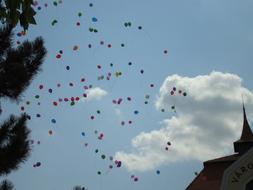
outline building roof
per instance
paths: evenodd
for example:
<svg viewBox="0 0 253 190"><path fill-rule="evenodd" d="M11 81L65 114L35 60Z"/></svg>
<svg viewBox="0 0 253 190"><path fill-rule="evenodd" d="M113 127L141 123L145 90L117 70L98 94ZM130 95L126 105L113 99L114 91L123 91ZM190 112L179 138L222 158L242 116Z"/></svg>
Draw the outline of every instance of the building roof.
<svg viewBox="0 0 253 190"><path fill-rule="evenodd" d="M251 129L248 123L248 122L245 109L244 104L243 105L243 118L244 116L243 127L241 137L238 141L242 142L243 141L253 141L253 134Z"/></svg>
<svg viewBox="0 0 253 190"><path fill-rule="evenodd" d="M253 146L253 134L248 122L244 105L243 103L243 126L241 135L240 139L235 142L234 143L235 152L239 152L238 153L231 155L219 158L218 158L204 162L204 168L199 174L189 185L186 189L187 190L220 190L221 183L224 171L232 164L240 158L247 150Z"/></svg>

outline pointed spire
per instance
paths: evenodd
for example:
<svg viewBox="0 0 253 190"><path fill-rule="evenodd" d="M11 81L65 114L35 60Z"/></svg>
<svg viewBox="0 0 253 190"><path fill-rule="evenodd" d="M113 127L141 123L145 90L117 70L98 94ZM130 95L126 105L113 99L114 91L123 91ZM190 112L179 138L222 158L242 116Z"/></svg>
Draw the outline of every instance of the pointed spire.
<svg viewBox="0 0 253 190"><path fill-rule="evenodd" d="M253 134L250 127L248 123L245 109L244 102L243 103L243 113L244 119L243 124L243 128L240 140L242 141L253 140Z"/></svg>

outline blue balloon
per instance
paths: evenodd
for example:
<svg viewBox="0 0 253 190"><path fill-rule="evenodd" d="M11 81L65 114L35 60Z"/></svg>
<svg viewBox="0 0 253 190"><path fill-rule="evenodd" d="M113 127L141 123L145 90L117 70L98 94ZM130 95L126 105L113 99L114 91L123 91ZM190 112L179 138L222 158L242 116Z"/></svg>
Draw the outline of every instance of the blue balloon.
<svg viewBox="0 0 253 190"><path fill-rule="evenodd" d="M159 175L160 174L160 170L158 170L155 172Z"/></svg>
<svg viewBox="0 0 253 190"><path fill-rule="evenodd" d="M99 20L95 17L93 17L92 20L92 22L97 22Z"/></svg>
<svg viewBox="0 0 253 190"><path fill-rule="evenodd" d="M80 133L83 135L81 136L85 136L85 132Z"/></svg>
<svg viewBox="0 0 253 190"><path fill-rule="evenodd" d="M52 124L53 123L56 123L56 120L55 119L51 119Z"/></svg>
<svg viewBox="0 0 253 190"><path fill-rule="evenodd" d="M140 112L136 110L135 109L134 114L138 114Z"/></svg>

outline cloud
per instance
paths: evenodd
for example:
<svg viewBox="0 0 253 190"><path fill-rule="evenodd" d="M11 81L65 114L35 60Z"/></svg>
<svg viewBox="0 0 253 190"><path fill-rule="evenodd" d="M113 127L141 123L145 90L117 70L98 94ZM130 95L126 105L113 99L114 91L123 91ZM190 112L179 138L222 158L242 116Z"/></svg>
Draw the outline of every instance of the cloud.
<svg viewBox="0 0 253 190"><path fill-rule="evenodd" d="M155 103L156 110L166 109L164 110L171 110L171 106L175 104L176 110L176 115L165 119L161 122L162 128L158 130L154 130L150 132L143 132L133 138L131 143L133 150L129 153L122 151L116 152L115 158L122 161L125 167L130 171L142 171L151 170L161 165L188 160L195 160L204 161L232 153L233 149L232 144L235 140L238 140L241 134L243 118L242 111L242 102L241 95L243 94L247 112L248 118L253 117L253 95L251 91L242 86L242 79L238 76L234 74L218 72L212 72L208 75L200 75L192 78L188 77L184 77L177 75L168 76L163 83L158 94ZM169 151L163 150L169 140L171 144ZM188 94L185 97L177 93L179 89ZM173 87L177 88L176 94L172 96L170 92Z"/></svg>
<svg viewBox="0 0 253 190"><path fill-rule="evenodd" d="M87 97L88 98L82 98L82 101L87 101L96 100L100 100L100 99L108 94L107 91L104 90L98 87L94 87L96 88L89 89L86 91Z"/></svg>

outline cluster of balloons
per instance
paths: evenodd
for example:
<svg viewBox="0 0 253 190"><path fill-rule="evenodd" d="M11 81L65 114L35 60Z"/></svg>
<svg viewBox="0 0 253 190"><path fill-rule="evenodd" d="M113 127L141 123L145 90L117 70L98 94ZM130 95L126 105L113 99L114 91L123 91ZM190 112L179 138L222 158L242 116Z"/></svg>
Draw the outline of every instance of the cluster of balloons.
<svg viewBox="0 0 253 190"><path fill-rule="evenodd" d="M167 145L165 148L166 151L168 151L170 146L171 146L171 141L170 143L168 140Z"/></svg>
<svg viewBox="0 0 253 190"><path fill-rule="evenodd" d="M39 167L41 166L41 162L37 162L34 164L33 165L34 168Z"/></svg>
<svg viewBox="0 0 253 190"><path fill-rule="evenodd" d="M89 30L89 32L92 32L97 33L99 31L95 28L90 27Z"/></svg>
<svg viewBox="0 0 253 190"><path fill-rule="evenodd" d="M135 182L139 181L139 178L137 176L133 175L131 175L131 179Z"/></svg>

